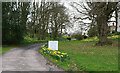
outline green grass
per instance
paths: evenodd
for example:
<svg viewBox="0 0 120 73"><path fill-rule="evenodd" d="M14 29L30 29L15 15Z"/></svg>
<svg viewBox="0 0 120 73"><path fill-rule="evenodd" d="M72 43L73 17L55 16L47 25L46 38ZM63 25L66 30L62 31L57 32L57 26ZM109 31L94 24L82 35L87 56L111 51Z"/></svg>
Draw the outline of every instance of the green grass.
<svg viewBox="0 0 120 73"><path fill-rule="evenodd" d="M18 44L16 45L3 45L0 49L0 55L5 53L10 50L18 47L27 45L29 44Z"/></svg>
<svg viewBox="0 0 120 73"><path fill-rule="evenodd" d="M68 36L61 36L64 38L71 38Z"/></svg>
<svg viewBox="0 0 120 73"><path fill-rule="evenodd" d="M112 36L111 36L106 37L110 40L120 40L119 36L120 38L120 35L114 35ZM96 37L98 36L89 38L81 40L84 41L89 41L87 42L92 41L96 41L100 40Z"/></svg>
<svg viewBox="0 0 120 73"><path fill-rule="evenodd" d="M47 59L58 66L67 71L68 70L75 70L73 69L72 69L73 63L71 61L67 60L65 61L67 62L61 62L58 60L56 61L53 57L49 56L45 56ZM69 63L71 66L68 66Z"/></svg>
<svg viewBox="0 0 120 73"><path fill-rule="evenodd" d="M22 40L20 44L28 45L32 44L43 43L47 42L47 40L37 40L37 37L33 38L31 38L27 36L25 37L24 38L23 42Z"/></svg>
<svg viewBox="0 0 120 73"><path fill-rule="evenodd" d="M23 41L19 44L9 45L3 45L1 49L0 47L0 54L3 54L12 49L17 47L29 45L34 44L47 42L43 40L44 41L39 40L41 41L35 41L25 40Z"/></svg>
<svg viewBox="0 0 120 73"><path fill-rule="evenodd" d="M117 71L118 69L118 42L117 40L113 40L113 45L97 46L95 46L96 41L95 43L95 41L90 42L86 41L88 42L84 41L77 41L63 42L59 42L59 51L64 52L65 52L69 55L71 59L69 60L67 60L64 62L57 61L53 58L49 56L46 57L47 59L61 67L66 70L77 70L92 71ZM79 69L74 69L73 65L74 66L78 68ZM76 65L76 66L74 65L75 63Z"/></svg>
<svg viewBox="0 0 120 73"><path fill-rule="evenodd" d="M2 53L2 47L0 47L0 56Z"/></svg>
<svg viewBox="0 0 120 73"><path fill-rule="evenodd" d="M44 43L48 41L44 40L37 40L37 38L24 37L24 40L20 42L22 43L11 45L3 45L0 49L0 54L3 54L12 49L17 47L29 45L34 44L40 43Z"/></svg>
<svg viewBox="0 0 120 73"><path fill-rule="evenodd" d="M48 41L46 40L25 40L23 41L19 44L28 45L41 43L44 43Z"/></svg>
<svg viewBox="0 0 120 73"><path fill-rule="evenodd" d="M19 46L2 46L4 47L0 48L0 51L2 51L0 54L3 54L12 49L17 47Z"/></svg>
<svg viewBox="0 0 120 73"><path fill-rule="evenodd" d="M94 46L96 42L88 42L76 41L72 41L70 42L65 42L59 43L59 49L60 51L67 52L68 54L71 58L78 66L81 65L85 66L86 67L86 71L113 71L118 70L118 49L117 44L118 44L117 42L119 41L114 41L114 42L113 46L108 45L104 46Z"/></svg>

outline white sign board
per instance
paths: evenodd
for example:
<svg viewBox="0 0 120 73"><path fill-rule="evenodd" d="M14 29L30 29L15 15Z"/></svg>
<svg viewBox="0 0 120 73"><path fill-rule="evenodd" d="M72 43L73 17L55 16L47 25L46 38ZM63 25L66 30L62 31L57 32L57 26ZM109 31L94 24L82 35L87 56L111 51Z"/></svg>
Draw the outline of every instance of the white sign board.
<svg viewBox="0 0 120 73"><path fill-rule="evenodd" d="M48 41L48 48L50 48L54 50L58 50L58 41Z"/></svg>
<svg viewBox="0 0 120 73"><path fill-rule="evenodd" d="M117 31L120 32L120 10L118 13L118 26Z"/></svg>

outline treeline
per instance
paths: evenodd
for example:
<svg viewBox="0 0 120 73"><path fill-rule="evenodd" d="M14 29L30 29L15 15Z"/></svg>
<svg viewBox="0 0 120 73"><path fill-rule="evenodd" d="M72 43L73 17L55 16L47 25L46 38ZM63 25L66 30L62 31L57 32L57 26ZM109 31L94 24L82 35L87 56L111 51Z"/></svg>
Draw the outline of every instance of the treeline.
<svg viewBox="0 0 120 73"><path fill-rule="evenodd" d="M23 41L23 37L25 33L26 25L25 26L27 19L28 21L27 15L28 17L30 4L28 3L24 3L22 2L17 4L16 2L3 2L2 5L2 44L7 43L19 43L22 39Z"/></svg>
<svg viewBox="0 0 120 73"><path fill-rule="evenodd" d="M96 45L101 45L112 44L112 41L108 40L107 38L109 29L108 24L109 22L113 22L109 20L113 17L114 11L115 13L115 17L116 27L117 25L118 26L117 22L118 23L117 19L118 21L117 17L118 19L118 12L120 8L120 6L119 2L89 2L83 3L85 2L81 3L83 2L79 3L75 2L71 4L72 7L76 9L76 11L82 16L76 16L74 17L76 21L81 21L84 26L86 26L88 28L93 29L92 32L93 30L92 34L90 33L92 35L96 35L93 33L97 33L97 36L99 40L97 44L96 42ZM91 22L89 23L83 22L83 20L90 20ZM115 32L116 31L117 33L117 28L117 26ZM90 31L88 33L92 31L90 29ZM81 8L83 9L80 9Z"/></svg>
<svg viewBox="0 0 120 73"><path fill-rule="evenodd" d="M51 38L55 39L63 34L63 28L64 30L67 26L69 22L69 20L68 15L67 15L65 6L57 2L45 2L41 1L43 2L12 2L2 3L2 25L2 38L3 36L2 40L3 44L6 43L18 43L23 40L24 36L28 33L30 33L30 37L33 38L37 35L37 39L40 40L45 40L48 35L52 34Z"/></svg>

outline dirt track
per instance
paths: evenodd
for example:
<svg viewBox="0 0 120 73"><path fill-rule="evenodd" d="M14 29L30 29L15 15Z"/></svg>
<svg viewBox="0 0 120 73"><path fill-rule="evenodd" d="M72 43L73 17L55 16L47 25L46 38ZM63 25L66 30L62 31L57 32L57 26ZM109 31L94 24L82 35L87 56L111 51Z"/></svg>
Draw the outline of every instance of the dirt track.
<svg viewBox="0 0 120 73"><path fill-rule="evenodd" d="M5 71L61 71L63 70L59 68L48 61L38 52L40 51L38 51L42 44L35 44L33 45L25 46L23 47L15 48L2 55L2 70ZM1 56L0 58L1 60Z"/></svg>

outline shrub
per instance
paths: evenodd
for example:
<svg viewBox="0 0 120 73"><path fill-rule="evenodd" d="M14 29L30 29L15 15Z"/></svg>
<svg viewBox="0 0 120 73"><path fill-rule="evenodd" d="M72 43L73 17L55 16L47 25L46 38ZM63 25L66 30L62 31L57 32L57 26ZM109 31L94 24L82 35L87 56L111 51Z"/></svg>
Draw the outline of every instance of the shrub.
<svg viewBox="0 0 120 73"><path fill-rule="evenodd" d="M70 41L72 39L70 37L66 39Z"/></svg>
<svg viewBox="0 0 120 73"><path fill-rule="evenodd" d="M98 32L97 27L92 27L94 28L90 28L88 32L88 36L91 37L97 36Z"/></svg>
<svg viewBox="0 0 120 73"><path fill-rule="evenodd" d="M64 38L68 40L71 40L71 37L67 36L61 36Z"/></svg>
<svg viewBox="0 0 120 73"><path fill-rule="evenodd" d="M85 34L84 36L84 39L88 38Z"/></svg>
<svg viewBox="0 0 120 73"><path fill-rule="evenodd" d="M96 41L100 40L96 37L98 36L94 37L93 37L82 40L83 41L87 41L88 42L92 41Z"/></svg>
<svg viewBox="0 0 120 73"><path fill-rule="evenodd" d="M56 40L61 41L66 41L68 39L61 37L57 37Z"/></svg>
<svg viewBox="0 0 120 73"><path fill-rule="evenodd" d="M84 39L84 36L80 34L78 35L77 35L74 37L78 40L80 40Z"/></svg>
<svg viewBox="0 0 120 73"><path fill-rule="evenodd" d="M120 35L120 32L116 32L118 33L115 33L115 35Z"/></svg>
<svg viewBox="0 0 120 73"><path fill-rule="evenodd" d="M111 36L106 37L109 39L119 40L120 35L113 35Z"/></svg>
<svg viewBox="0 0 120 73"><path fill-rule="evenodd" d="M120 35L120 32L115 32L117 33L108 33L108 36L111 36Z"/></svg>

